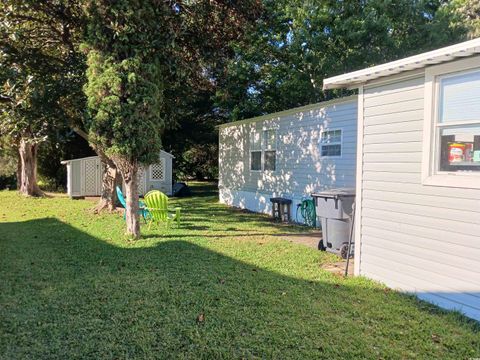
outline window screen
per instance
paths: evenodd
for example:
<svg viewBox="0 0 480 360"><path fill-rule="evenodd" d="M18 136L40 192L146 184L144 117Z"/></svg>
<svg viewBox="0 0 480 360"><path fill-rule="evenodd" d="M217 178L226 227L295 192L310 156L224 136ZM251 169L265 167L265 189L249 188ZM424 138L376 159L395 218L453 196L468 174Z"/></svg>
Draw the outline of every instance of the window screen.
<svg viewBox="0 0 480 360"><path fill-rule="evenodd" d="M321 137L321 156L341 156L342 148L341 144L342 142L342 130L330 130L322 132Z"/></svg>
<svg viewBox="0 0 480 360"><path fill-rule="evenodd" d="M251 154L250 165L250 169L254 171L260 171L261 169L261 158L262 152L260 151L253 151L249 154Z"/></svg>
<svg viewBox="0 0 480 360"><path fill-rule="evenodd" d="M437 133L437 148L439 152L438 170L443 171L455 172L460 171L480 171L480 71L458 74L453 76L449 75L440 79L439 86L438 118L436 123Z"/></svg>
<svg viewBox="0 0 480 360"><path fill-rule="evenodd" d="M442 79L440 83L440 111L439 122L443 123L450 122L480 121L480 71L476 71L454 76L450 76Z"/></svg>
<svg viewBox="0 0 480 360"><path fill-rule="evenodd" d="M269 171L275 171L276 169L276 151L265 151L264 154L264 170Z"/></svg>

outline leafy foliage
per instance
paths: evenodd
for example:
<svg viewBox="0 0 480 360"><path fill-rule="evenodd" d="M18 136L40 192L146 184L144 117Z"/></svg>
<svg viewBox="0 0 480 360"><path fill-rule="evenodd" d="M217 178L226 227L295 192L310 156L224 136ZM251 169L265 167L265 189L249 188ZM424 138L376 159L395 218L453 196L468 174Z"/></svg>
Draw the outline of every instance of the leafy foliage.
<svg viewBox="0 0 480 360"><path fill-rule="evenodd" d="M32 142L43 142L50 133L59 131L72 107L61 105L66 103L70 104L69 96L78 98L79 78L82 71L82 66L73 45L78 34L72 30L72 21L78 19L72 14L81 10L75 3L60 0L56 1L40 2L28 0L7 0L2 3L0 28L0 80L2 88L2 101L0 107L0 133L14 138L23 137Z"/></svg>
<svg viewBox="0 0 480 360"><path fill-rule="evenodd" d="M453 14L455 17L453 22L452 20L452 25L458 27L462 28L466 28L468 32L468 36L471 38L480 37L480 2L477 0L453 0L446 5L443 10L445 18L451 17Z"/></svg>
<svg viewBox="0 0 480 360"><path fill-rule="evenodd" d="M255 31L250 34L248 45L234 45L235 56L228 64L226 76L222 78L217 95L218 104L226 113L231 121L321 101L345 94L345 91L323 92L322 81L327 77L389 61L452 43L464 38L465 29L460 26L452 27L451 20L454 16L443 11L442 1L385 1L381 0L355 1L337 1L311 0L300 3L289 0L272 1L265 0L266 10Z"/></svg>

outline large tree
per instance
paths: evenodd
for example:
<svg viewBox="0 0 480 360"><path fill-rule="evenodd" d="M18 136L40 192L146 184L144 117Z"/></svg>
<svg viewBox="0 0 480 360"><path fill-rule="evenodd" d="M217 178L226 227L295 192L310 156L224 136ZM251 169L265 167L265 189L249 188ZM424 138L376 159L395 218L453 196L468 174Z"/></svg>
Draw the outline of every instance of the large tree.
<svg viewBox="0 0 480 360"><path fill-rule="evenodd" d="M242 24L253 2L248 1L240 5L226 1L162 1L158 0L114 1L102 0L88 2L87 11L89 22L85 48L88 53L88 82L85 87L90 115L88 123L89 139L111 159L122 174L125 183L127 207L126 211L127 233L135 238L140 236L138 209L137 174L140 165L155 162L162 146L161 137L170 120L167 116L176 105L177 96L171 90L196 81L210 81L206 59L222 52L227 42L233 37L237 37Z"/></svg>
<svg viewBox="0 0 480 360"><path fill-rule="evenodd" d="M72 89L78 89L78 63L73 45L75 33L72 28L71 20L74 12L79 12L80 8L77 2L57 0L41 2L30 0L4 0L0 9L0 80L2 88L2 100L0 104L0 130L2 136L8 136L19 151L20 167L19 175L20 191L26 195L40 195L41 192L37 184L36 173L38 146L48 138L57 135L60 128L65 126L68 106L61 105L71 102Z"/></svg>
<svg viewBox="0 0 480 360"><path fill-rule="evenodd" d="M5 0L0 11L1 51L4 56L0 59L3 89L2 97L3 121L3 134L14 140L13 147L27 153L20 160L18 183L28 185L21 188L22 192L32 195L40 193L35 178L36 157L39 145L48 140L48 147L55 149L67 143L72 128L80 136L88 140L83 121L86 102L82 89L85 82L85 56L79 49L85 31L84 0L51 0L47 1L25 0ZM95 149L102 160L104 171L102 186L102 195L96 209L98 211L107 208L112 211L115 207L116 199L115 185L121 181L114 164L100 149ZM42 86L48 91L30 91L34 85L37 90ZM27 102L30 110L28 118L25 113ZM22 85L28 85L21 76L29 78L28 87ZM28 102L34 94L37 100ZM44 99L37 99L43 95Z"/></svg>

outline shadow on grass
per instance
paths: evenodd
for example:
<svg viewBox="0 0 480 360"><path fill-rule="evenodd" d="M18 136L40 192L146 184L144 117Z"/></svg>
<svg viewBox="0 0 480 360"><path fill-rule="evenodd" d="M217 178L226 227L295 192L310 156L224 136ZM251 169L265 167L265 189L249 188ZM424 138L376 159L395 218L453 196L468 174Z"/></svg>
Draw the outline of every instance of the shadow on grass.
<svg viewBox="0 0 480 360"><path fill-rule="evenodd" d="M342 280L326 274L322 281L307 281L253 266L185 241L161 241L143 249L138 243L128 247L117 247L52 218L0 224L0 282L0 358L8 359L21 358L168 358L172 357L201 358L407 358L415 356L463 358L480 355L480 339L477 326L455 313L447 313L411 297L388 291L359 280Z"/></svg>

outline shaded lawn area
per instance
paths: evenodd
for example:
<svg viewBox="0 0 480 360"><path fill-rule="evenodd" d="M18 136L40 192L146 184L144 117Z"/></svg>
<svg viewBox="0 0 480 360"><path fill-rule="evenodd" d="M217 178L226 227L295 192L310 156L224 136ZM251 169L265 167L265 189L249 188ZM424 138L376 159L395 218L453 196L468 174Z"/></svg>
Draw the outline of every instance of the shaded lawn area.
<svg viewBox="0 0 480 360"><path fill-rule="evenodd" d="M456 313L446 312L408 296L388 290L373 282L360 278L344 279L321 270L319 266L336 259L331 255L286 241L272 235L299 231L296 227L278 226L263 216L240 212L218 204L213 188L197 187L193 198L175 200L172 205L183 206L184 220L182 228L165 231L142 229L144 239L134 242L127 242L123 236L124 222L119 214L94 215L89 212L92 202L59 197L26 200L13 192L0 192L0 359L35 358L86 359L155 358L439 358L465 359L480 356L480 326Z"/></svg>

